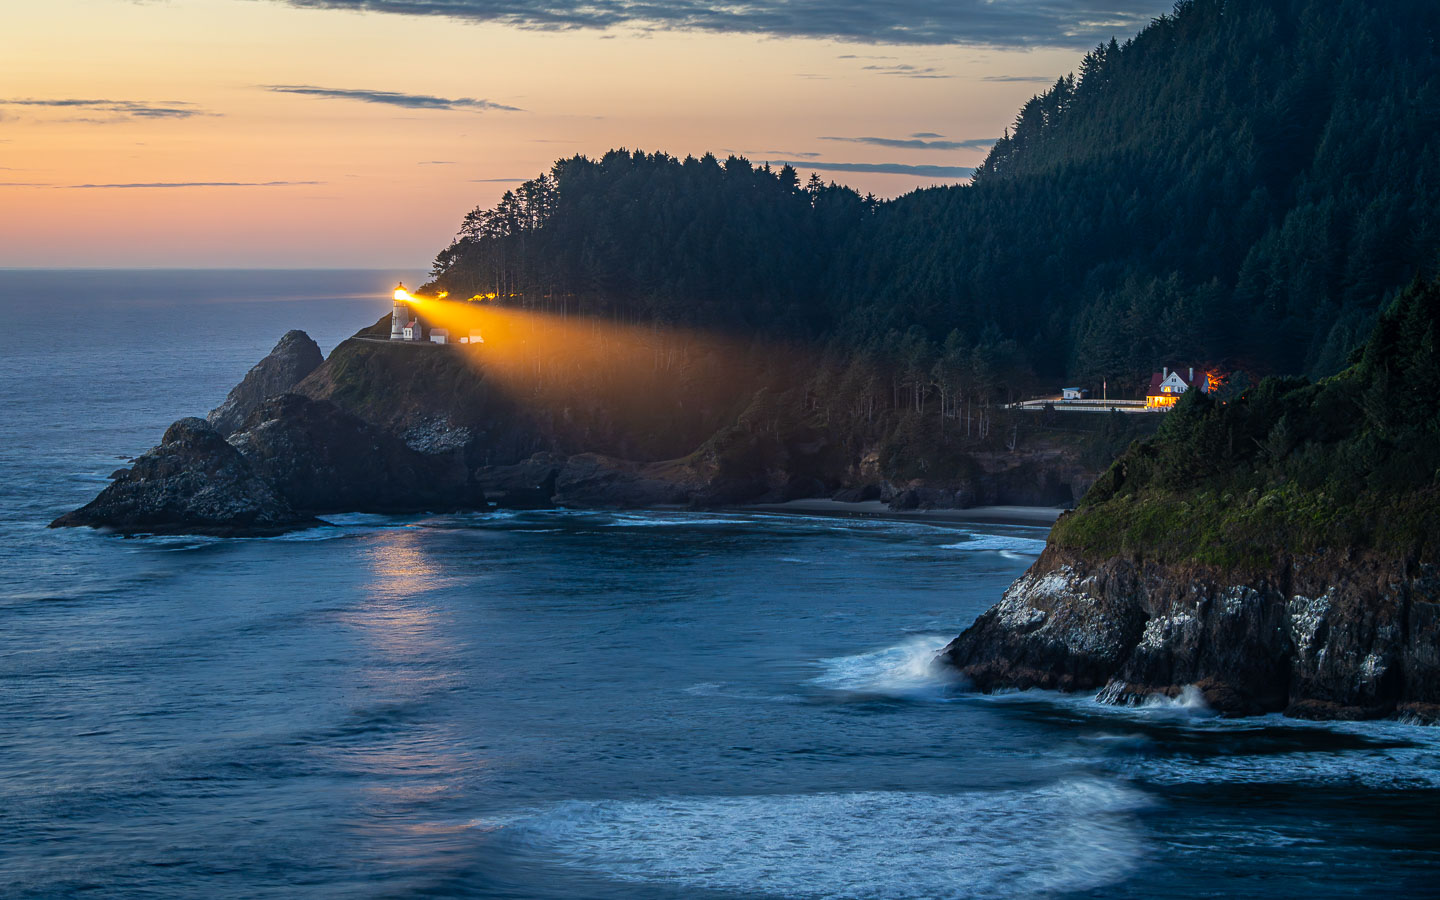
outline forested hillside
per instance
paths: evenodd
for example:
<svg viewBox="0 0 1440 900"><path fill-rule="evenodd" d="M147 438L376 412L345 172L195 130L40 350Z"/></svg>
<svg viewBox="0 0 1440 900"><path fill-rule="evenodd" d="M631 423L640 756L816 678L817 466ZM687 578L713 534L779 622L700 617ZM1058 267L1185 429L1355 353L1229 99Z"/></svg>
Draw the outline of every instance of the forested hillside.
<svg viewBox="0 0 1440 900"><path fill-rule="evenodd" d="M1435 269L1440 238L1440 7L1429 0L1186 0L1133 39L1099 46L1048 91L1028 102L968 185L917 191L888 203L738 158L685 158L614 150L597 160L573 157L506 196L495 209L474 211L434 266L437 284L455 294L493 292L526 306L806 339L927 367L957 348L1006 358L1008 381L1110 381L1131 390L1159 365L1201 360L1256 372L1321 375L1338 371L1398 287Z"/></svg>
<svg viewBox="0 0 1440 900"><path fill-rule="evenodd" d="M1130 556L1162 561L1197 560L1226 564L1255 563L1271 559L1278 548L1299 554L1339 548L1379 551L1402 559L1440 559L1440 411L1432 400L1440 388L1440 281L1413 284L1380 318L1353 365L1340 374L1312 384L1302 379L1270 377L1243 395L1217 399L1193 391L1185 396L1154 438L1129 448L1085 497L1080 509L1057 524L1053 537L1056 545L1097 557Z"/></svg>

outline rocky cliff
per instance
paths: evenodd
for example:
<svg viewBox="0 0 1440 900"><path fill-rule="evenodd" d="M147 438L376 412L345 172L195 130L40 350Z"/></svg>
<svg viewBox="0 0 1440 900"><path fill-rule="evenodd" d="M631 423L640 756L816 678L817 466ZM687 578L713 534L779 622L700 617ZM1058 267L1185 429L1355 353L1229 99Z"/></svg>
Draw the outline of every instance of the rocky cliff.
<svg viewBox="0 0 1440 900"><path fill-rule="evenodd" d="M280 385L296 386L318 348L303 332L291 331L212 415L219 425L197 418L182 419L169 428L160 444L112 476L112 482L93 502L52 522L52 527L91 526L126 533L190 533L224 535L265 535L323 524L316 515L354 511L391 513L485 508L485 495L459 449L425 452L329 402L283 391ZM243 409L245 416L226 437L225 429Z"/></svg>
<svg viewBox="0 0 1440 900"><path fill-rule="evenodd" d="M90 526L110 529L123 533L186 533L219 535L272 534L320 524L315 518L296 511L269 482L259 476L248 460L203 419L189 418L178 420L166 431L160 445L138 458L131 467L112 474L112 483L87 505L55 520L50 527Z"/></svg>
<svg viewBox="0 0 1440 900"><path fill-rule="evenodd" d="M1430 721L1440 720L1440 567L1405 563L1374 554L1333 553L1280 558L1273 565L1244 572L1204 565L1147 563L1121 558L1091 561L1052 546L1000 601L944 650L942 656L980 690L1041 688L1065 691L1098 691L1107 702L1136 703L1153 696L1176 697L1192 686L1215 711L1232 716L1276 712L1303 718L1357 719L1399 715Z"/></svg>
<svg viewBox="0 0 1440 900"><path fill-rule="evenodd" d="M323 363L323 356L317 344L302 330L291 330L284 335L268 355L253 367L230 392L220 406L210 412L206 419L223 436L228 436L238 430L253 410L265 401L289 391Z"/></svg>
<svg viewBox="0 0 1440 900"><path fill-rule="evenodd" d="M252 412L241 431L230 437L230 443L246 458L258 476L271 485L293 508L315 514L355 511L385 513L424 511L441 512L485 507L484 491L477 488L460 452L423 453L328 402L287 393L260 405Z"/></svg>
<svg viewBox="0 0 1440 900"><path fill-rule="evenodd" d="M1297 379L1266 379L1252 389L1211 396L1187 392L1153 439L1130 446L1088 492L1077 509L1056 521L1044 554L1004 595L942 654L980 690L1039 688L1100 692L1101 699L1125 703L1197 688L1212 707L1229 714L1276 712L1312 718L1368 718L1395 715L1440 721L1440 444L1440 410L1432 399L1440 389L1440 281L1414 284L1383 314L1349 370L1313 384Z"/></svg>
<svg viewBox="0 0 1440 900"><path fill-rule="evenodd" d="M672 430L647 394L607 398L567 392L559 404L527 397L488 375L482 359L467 347L388 342L388 316L340 344L325 360L307 334L291 330L209 416L208 431L190 421L176 432L186 441L161 443L90 505L56 521L57 525L94 525L124 531L268 532L313 523L313 516L345 511L390 512L557 506L622 508L664 505L707 507L830 496L855 500L884 499L897 509L954 508L988 504L1063 505L1073 501L1098 474L1095 454L1059 438L1014 451L976 450L946 472L899 472L882 465L883 453L840 432L801 422L783 428L757 414L727 420L719 400ZM673 398L653 401L663 407L688 395L683 389Z"/></svg>

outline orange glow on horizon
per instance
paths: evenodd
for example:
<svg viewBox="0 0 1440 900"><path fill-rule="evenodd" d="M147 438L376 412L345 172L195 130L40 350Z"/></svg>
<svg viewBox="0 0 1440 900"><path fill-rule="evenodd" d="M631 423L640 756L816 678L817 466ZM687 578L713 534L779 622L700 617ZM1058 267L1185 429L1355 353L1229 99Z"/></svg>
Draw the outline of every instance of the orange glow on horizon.
<svg viewBox="0 0 1440 900"><path fill-rule="evenodd" d="M0 201L10 213L0 221L0 266L240 266L422 268L450 240L468 209L492 206L516 181L547 172L556 159L626 147L684 155L735 151L757 163L792 160L852 164L923 164L942 158L863 144L822 144L816 135L904 134L938 129L955 140L998 136L1036 85L994 74L1055 77L1075 69L1086 47L991 49L875 45L874 52L943 71L943 78L896 78L854 57L854 45L830 40L634 29L545 31L427 16L349 12L313 4L195 0L142 3L53 0L7 8L7 52L0 56ZM826 168L821 175L885 197L959 179ZM424 107L286 92L286 85L437 99ZM981 145L942 157L958 166L978 165L986 151ZM436 59L465 59L483 47L484 67L435 65ZM497 107L469 106L460 98L483 98ZM425 53L395 53L395 47L425 47Z"/></svg>

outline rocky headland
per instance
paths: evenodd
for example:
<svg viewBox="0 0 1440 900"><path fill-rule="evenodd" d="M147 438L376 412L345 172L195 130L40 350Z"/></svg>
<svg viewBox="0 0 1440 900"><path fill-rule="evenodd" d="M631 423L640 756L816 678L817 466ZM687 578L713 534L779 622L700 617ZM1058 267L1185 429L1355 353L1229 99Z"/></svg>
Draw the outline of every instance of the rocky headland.
<svg viewBox="0 0 1440 900"><path fill-rule="evenodd" d="M1123 557L1094 560L1051 546L994 606L943 651L943 658L981 691L1036 688L1072 692L1099 692L1102 701L1132 705L1152 697L1176 698L1193 689L1216 713L1246 715L1274 712L1312 719L1364 719L1393 716L1440 721L1440 565L1409 564L1372 553L1326 553L1277 558L1269 567L1243 570L1199 564L1145 562Z"/></svg>
<svg viewBox="0 0 1440 900"><path fill-rule="evenodd" d="M603 403L593 403L578 423L572 410L525 402L496 382L464 347L389 342L388 316L338 345L326 359L305 332L289 331L206 418L178 421L155 447L112 476L112 482L93 502L54 521L55 527L86 525L128 533L268 534L316 525L327 512L405 512L564 507L619 508L674 506L703 508L827 497L852 503L878 500L897 512L1002 505L1070 506L1099 475L1104 461L1062 441L1013 450L977 449L967 457L964 472L916 478L886 471L875 448L845 449L839 436L806 426L778 435L728 423L723 409L687 435L658 432L636 438L626 423L610 421ZM700 445L682 456L665 455L693 439Z"/></svg>
<svg viewBox="0 0 1440 900"><path fill-rule="evenodd" d="M943 651L940 658L980 691L1039 689L1097 693L1102 701L1125 704L1197 694L1214 710L1227 716L1279 712L1295 717L1321 719L1403 718L1440 722L1440 444L1440 414L1431 400L1440 383L1440 288L1417 283L1385 312L1349 370L1313 385L1299 379L1269 379L1232 397L1187 394L1154 437L1124 452L1074 510L1059 517L1043 554L1001 599Z"/></svg>

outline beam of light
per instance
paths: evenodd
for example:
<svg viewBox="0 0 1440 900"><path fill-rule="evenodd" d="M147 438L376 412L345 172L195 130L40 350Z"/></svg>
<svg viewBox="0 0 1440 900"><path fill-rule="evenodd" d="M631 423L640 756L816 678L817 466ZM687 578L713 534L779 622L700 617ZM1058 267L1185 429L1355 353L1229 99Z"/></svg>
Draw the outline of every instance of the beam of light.
<svg viewBox="0 0 1440 900"><path fill-rule="evenodd" d="M487 302L493 293L463 301L412 295L403 298L423 321L449 332L449 348L560 432L574 435L580 444L627 458L660 459L688 454L718 430L741 417L757 391L766 383L767 359L797 366L800 354L685 329L619 323L596 318L536 312Z"/></svg>

